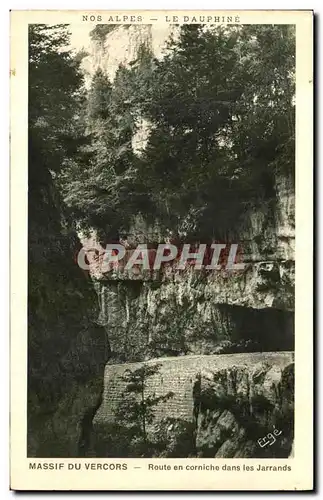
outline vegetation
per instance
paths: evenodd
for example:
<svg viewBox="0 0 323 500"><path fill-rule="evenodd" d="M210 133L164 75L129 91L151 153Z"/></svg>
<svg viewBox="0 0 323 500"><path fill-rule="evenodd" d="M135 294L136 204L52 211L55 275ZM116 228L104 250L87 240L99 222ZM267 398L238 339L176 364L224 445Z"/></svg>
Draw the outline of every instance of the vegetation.
<svg viewBox="0 0 323 500"><path fill-rule="evenodd" d="M149 448L149 439L147 427L153 423L155 410L158 404L166 401L174 395L171 391L162 396L151 395L146 393L146 387L147 379L158 373L160 366L156 364L152 366L145 365L133 371L127 369L121 380L127 383L123 396L116 413L116 420L130 429L132 435L137 441L137 446L142 446L145 454L145 449Z"/></svg>
<svg viewBox="0 0 323 500"><path fill-rule="evenodd" d="M28 453L32 455L51 456L55 449L50 445L55 439L52 421L48 421L58 408L59 402L75 384L81 385L91 380L99 379L102 386L102 363L107 361L109 349L105 333L95 322L95 293L90 283L75 264L74 257L80 247L75 228L75 223L68 208L64 203L56 181L66 161L79 158L79 148L86 140L81 132L80 121L81 110L84 102L83 82L79 67L68 50L63 50L68 43L68 32L66 26L29 25L29 164L28 287ZM59 452L65 455L70 452L66 449Z"/></svg>
<svg viewBox="0 0 323 500"><path fill-rule="evenodd" d="M118 239L120 232L127 232L136 217L160 226L162 231L193 240L225 239L229 231L238 230L242 214L258 205L270 207L275 201L275 174L292 176L294 163L294 93L295 43L293 26L280 25L210 27L188 25L181 28L178 38L169 40L167 53L162 60L157 60L146 45L141 46L136 59L127 67L120 66L112 83L100 68L94 75L89 93L85 91L80 65L84 52L75 56L68 50L69 36L67 26L29 25L29 182L28 385L29 453L49 456L50 446L39 449L39 428L48 429L48 435L41 435L42 443L53 443L57 438L48 419L52 414L65 415L64 406L69 389L86 385L96 387L90 409L82 408L85 416L91 414L100 394L97 381L102 379L101 367L109 356L109 346L105 332L95 322L95 292L72 258L80 247L76 229L96 228L103 239ZM146 450L148 444L146 424L151 422L158 399L143 396L144 380L150 373L129 374L129 389L124 400L129 421L122 424ZM142 135L141 121L148 124L149 132L145 149L134 148L135 138ZM92 37L102 41L113 25L101 25L92 31ZM181 345L181 337L174 331L174 349ZM176 331L184 326L176 323Z"/></svg>
<svg viewBox="0 0 323 500"><path fill-rule="evenodd" d="M121 396L121 400L115 412L115 422L111 424L97 424L95 432L95 455L101 457L187 457L195 454L194 435L194 429L192 423L180 419L165 417L156 419L156 413L157 405L161 405L174 396L171 391L162 396L157 396L153 393L147 391L146 384L149 383L149 378L157 374L160 368L159 364L145 365L132 371L128 369L121 378L127 384Z"/></svg>
<svg viewBox="0 0 323 500"><path fill-rule="evenodd" d="M92 154L85 168L78 165L65 170L62 184L66 202L78 215L83 214L84 226L96 226L109 237L118 229L127 230L136 215L141 214L145 220L157 222L164 228L182 236L208 239L214 237L225 238L229 230L240 227L241 215L258 204L273 204L275 199L274 178L277 173L292 176L294 162L294 90L295 44L293 27L282 25L215 27L208 30L199 25L183 26L178 39L170 40L166 56L161 60L156 60L145 45L140 48L137 59L128 68L120 67L112 84L100 69L94 76L87 104L86 124L92 135L90 150ZM150 124L150 134L145 148L141 153L133 148L133 140L142 118Z"/></svg>

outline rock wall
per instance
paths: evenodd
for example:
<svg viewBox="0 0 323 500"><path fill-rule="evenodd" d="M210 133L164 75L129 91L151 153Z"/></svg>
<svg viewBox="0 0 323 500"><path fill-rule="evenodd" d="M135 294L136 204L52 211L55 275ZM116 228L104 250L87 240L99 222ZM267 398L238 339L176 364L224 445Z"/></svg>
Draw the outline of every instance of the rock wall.
<svg viewBox="0 0 323 500"><path fill-rule="evenodd" d="M82 62L83 70L87 78L87 83L89 83L91 77L95 72L98 67L104 70L112 81L120 64L127 65L136 59L140 46L145 45L150 48L156 57L162 57L165 48L165 44L170 35L176 36L177 29L173 26L143 25L120 25L108 34L101 40L92 40L88 37L88 43L85 47L86 55ZM84 35L79 42L76 38L73 41L74 46L79 48L84 46Z"/></svg>
<svg viewBox="0 0 323 500"><path fill-rule="evenodd" d="M170 265L163 273L143 272L137 269L135 273L121 269L103 274L94 264L92 271L98 295L101 312L99 321L106 329L112 351L118 359L134 361L162 355L223 353L228 352L274 350L294 350L294 273L295 269L294 254L294 197L292 183L281 179L277 183L275 210L272 218L264 211L247 212L244 216L240 236L236 233L227 241L238 242L242 250L241 260L246 264L243 270L234 272L225 270L206 272L195 270L191 267L175 273ZM145 241L149 243L151 232L144 233L141 228L139 242ZM131 238L135 240L136 227Z"/></svg>
<svg viewBox="0 0 323 500"><path fill-rule="evenodd" d="M287 457L291 451L293 436L292 414L294 393L293 374L293 353L287 352L264 353L198 356L186 356L171 358L159 358L145 363L146 366L153 366L157 368L157 372L145 379L144 386L145 398L153 397L162 398L171 392L171 396L161 400L154 409L154 420L149 430L153 436L159 423L166 417L171 415L174 420L182 420L192 424L195 443L193 452L202 457L262 457L266 456ZM98 431L102 434L105 424L114 422L119 407L127 392L127 384L122 377L128 371L133 372L144 365L142 363L126 364L106 365L102 403L94 419L94 432ZM257 441L275 429L280 432L278 443L265 449Z"/></svg>
<svg viewBox="0 0 323 500"><path fill-rule="evenodd" d="M261 303L259 308L251 307L243 300L237 305L225 300L225 294L217 296L214 283L208 284L198 281L184 280L180 282L172 282L165 284L157 284L134 282L124 282L101 286L102 295L101 318L105 325L112 352L116 359L136 361L163 355L200 354L235 352L246 350L252 351L293 349L294 341L294 315L292 311L266 306Z"/></svg>

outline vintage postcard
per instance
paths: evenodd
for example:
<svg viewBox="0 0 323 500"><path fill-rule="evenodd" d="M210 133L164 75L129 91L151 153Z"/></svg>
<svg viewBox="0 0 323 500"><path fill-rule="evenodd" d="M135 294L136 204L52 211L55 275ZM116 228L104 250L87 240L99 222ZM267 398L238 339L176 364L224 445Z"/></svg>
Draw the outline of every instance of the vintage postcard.
<svg viewBox="0 0 323 500"><path fill-rule="evenodd" d="M11 440L11 488L15 490L309 490L313 488L313 324L312 312L313 192L313 13L308 11L15 11L11 12Z"/></svg>

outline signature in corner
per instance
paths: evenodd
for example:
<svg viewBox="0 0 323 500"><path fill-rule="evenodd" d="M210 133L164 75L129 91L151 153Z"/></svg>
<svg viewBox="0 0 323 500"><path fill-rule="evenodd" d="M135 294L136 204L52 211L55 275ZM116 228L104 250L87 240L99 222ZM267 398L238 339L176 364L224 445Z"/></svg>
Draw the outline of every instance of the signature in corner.
<svg viewBox="0 0 323 500"><path fill-rule="evenodd" d="M280 435L282 432L275 428L274 429L273 433L268 433L265 437L261 438L260 437L257 441L260 447L262 447L262 448L268 445L271 446L276 442L276 436Z"/></svg>

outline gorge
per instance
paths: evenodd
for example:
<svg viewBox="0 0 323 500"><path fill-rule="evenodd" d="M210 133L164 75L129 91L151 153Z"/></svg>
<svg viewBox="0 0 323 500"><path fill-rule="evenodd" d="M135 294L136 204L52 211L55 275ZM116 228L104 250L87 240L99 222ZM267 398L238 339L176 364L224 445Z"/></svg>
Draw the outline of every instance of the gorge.
<svg viewBox="0 0 323 500"><path fill-rule="evenodd" d="M71 44L77 51L81 77L85 80L87 137L57 175L56 184L69 215L76 223L62 234L60 225L52 229L65 256L58 259L56 268L47 273L55 238L47 238L47 223L36 215L29 236L32 284L29 306L29 456L145 457L287 458L292 454L294 406L294 348L295 218L293 100L294 35L285 27L242 27L216 31L194 27L102 24L95 27L87 39L72 33ZM85 250L112 242L132 246L164 242L167 238L186 243L237 243L242 248L244 269L234 273L223 268L205 273L190 267L178 273L170 265L157 274L129 273L122 269L104 273L94 258L85 277L74 261L65 259L81 247ZM277 427L282 434L272 446L262 448L257 441ZM268 39L272 40L273 53L263 55ZM285 51L288 56L277 59L277 53ZM252 61L261 56L259 67ZM223 77L217 74L222 63Z"/></svg>

